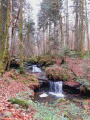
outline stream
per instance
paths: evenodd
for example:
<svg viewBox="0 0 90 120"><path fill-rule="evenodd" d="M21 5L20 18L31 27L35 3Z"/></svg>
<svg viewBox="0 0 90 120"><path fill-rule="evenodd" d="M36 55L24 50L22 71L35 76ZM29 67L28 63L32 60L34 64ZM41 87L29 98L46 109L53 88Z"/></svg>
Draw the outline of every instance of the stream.
<svg viewBox="0 0 90 120"><path fill-rule="evenodd" d="M30 65L30 63L26 64L26 62L24 65L27 70L27 72L28 72L32 74L36 74L40 84L40 89L38 88L35 89L35 95L33 99L34 103L36 101L40 103L52 103L54 102L60 98L64 98L68 99L72 101L74 97L75 98L79 98L81 97L79 92L77 92L72 89L64 88L64 85L62 81L54 82L49 80L46 76L45 72L37 65Z"/></svg>
<svg viewBox="0 0 90 120"><path fill-rule="evenodd" d="M65 96L63 93L63 85L62 81L56 82L55 82L48 80L48 78L46 76L44 71L42 70L41 69L41 68L36 65L33 65L29 67L29 69L30 67L29 72L32 73L36 74L41 85L40 89L38 90L36 90L35 94L34 101L37 101L41 103L45 102L52 103L58 99L59 98L64 98Z"/></svg>

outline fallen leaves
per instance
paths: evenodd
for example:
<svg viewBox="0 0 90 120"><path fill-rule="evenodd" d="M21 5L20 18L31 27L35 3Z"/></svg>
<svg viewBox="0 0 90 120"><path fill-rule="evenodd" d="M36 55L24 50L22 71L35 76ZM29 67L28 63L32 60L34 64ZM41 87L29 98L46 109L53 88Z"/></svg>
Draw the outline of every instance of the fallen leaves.
<svg viewBox="0 0 90 120"><path fill-rule="evenodd" d="M29 100L30 95L31 96L34 96L34 91L30 89L31 88L21 81L23 79L25 80L26 75L25 77L19 74L18 75L18 80L17 82L14 78L12 81L12 77L11 79L10 74L14 72L16 70L12 70L8 72L6 72L3 76L3 78L0 78L0 120L33 120L34 111L32 109L30 105L29 108L29 112L21 107L20 106L16 107L10 103L8 102L8 98L14 98L16 97L18 93L26 94L25 91L27 92L29 96L27 96ZM34 86L34 82L33 84L31 80L31 85ZM9 85L8 83L9 80ZM28 76L29 78L29 75Z"/></svg>

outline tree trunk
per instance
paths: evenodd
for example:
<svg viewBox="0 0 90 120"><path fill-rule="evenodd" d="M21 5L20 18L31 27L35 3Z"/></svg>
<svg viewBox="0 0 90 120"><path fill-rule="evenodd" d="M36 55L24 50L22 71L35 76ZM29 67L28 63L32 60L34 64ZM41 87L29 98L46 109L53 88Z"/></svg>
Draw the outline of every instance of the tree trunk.
<svg viewBox="0 0 90 120"><path fill-rule="evenodd" d="M60 14L60 25L61 37L61 46L62 48L64 43L63 36L63 25L62 20L62 16Z"/></svg>
<svg viewBox="0 0 90 120"><path fill-rule="evenodd" d="M3 50L3 3L2 2L4 1L1 0L0 5L0 62L2 60Z"/></svg>
<svg viewBox="0 0 90 120"><path fill-rule="evenodd" d="M7 19L6 26L6 30L4 40L4 47L3 56L2 60L0 64L0 75L2 75L5 70L7 66L8 61L8 57L9 53L8 55L9 50L8 52L9 48L8 50L9 46L9 30L10 16L10 0L8 0L7 14Z"/></svg>
<svg viewBox="0 0 90 120"><path fill-rule="evenodd" d="M20 0L20 48L19 46L20 52L20 70L22 73L23 69L23 44L22 46L23 38L22 32L23 28L23 21L22 10L23 4L23 0Z"/></svg>
<svg viewBox="0 0 90 120"><path fill-rule="evenodd" d="M59 47L63 47L64 40L63 37L63 28L62 17L60 9L60 5L59 0L57 0L57 3L59 11L60 16L59 17L59 23L60 29L61 39L60 37L61 41L61 46Z"/></svg>
<svg viewBox="0 0 90 120"><path fill-rule="evenodd" d="M45 56L45 39L44 35L45 31L44 30L44 26L43 28L43 53Z"/></svg>
<svg viewBox="0 0 90 120"><path fill-rule="evenodd" d="M87 1L85 0L85 10L86 22L86 28L87 40L87 48L89 52L89 38L88 27L88 23L87 10Z"/></svg>
<svg viewBox="0 0 90 120"><path fill-rule="evenodd" d="M49 22L49 35L48 48L48 52L50 52L50 45L51 33L51 17L50 15Z"/></svg>
<svg viewBox="0 0 90 120"><path fill-rule="evenodd" d="M84 54L83 45L83 0L81 0L80 3L81 7L80 5L81 9L80 7L81 11L81 56L82 58Z"/></svg>
<svg viewBox="0 0 90 120"><path fill-rule="evenodd" d="M79 35L78 30L78 1L75 2L77 2L76 5L76 15L75 28L75 51L79 51L79 47L78 49L79 45L77 44L79 44L78 40L79 38L78 33Z"/></svg>
<svg viewBox="0 0 90 120"><path fill-rule="evenodd" d="M66 0L66 41L68 47L69 45L69 20L68 7L68 0Z"/></svg>
<svg viewBox="0 0 90 120"><path fill-rule="evenodd" d="M12 37L13 39L12 34L12 0L10 0L10 18L9 31L9 51L8 49L9 56L8 54L9 58L8 65L8 71L10 69L10 65L11 55L11 49Z"/></svg>

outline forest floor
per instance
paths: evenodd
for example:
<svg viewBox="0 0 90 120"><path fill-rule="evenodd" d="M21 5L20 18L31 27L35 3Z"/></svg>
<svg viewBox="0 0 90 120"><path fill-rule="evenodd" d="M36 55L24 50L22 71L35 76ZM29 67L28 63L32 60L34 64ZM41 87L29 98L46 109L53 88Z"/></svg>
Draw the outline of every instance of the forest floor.
<svg viewBox="0 0 90 120"><path fill-rule="evenodd" d="M39 85L36 75L34 74L24 73L26 74L19 74L19 71L14 69L13 69L8 72L5 72L3 76L3 77L0 78L0 120L90 120L90 98L84 98L86 99L81 98L81 99L76 98L72 101L60 98L53 104L33 102L32 100L34 96L34 88ZM89 75L87 75L87 73L89 70L87 71L88 66L90 66L90 65L87 60L79 58L73 58L67 57L66 59L67 65L68 63L71 69L72 67L73 72L78 76L82 78L86 78L90 83ZM56 65L60 66L61 65L61 61L59 58L56 63ZM21 100L21 103L20 101L17 103L18 100ZM25 107L27 107L26 105L28 104L28 108ZM89 72L88 74L90 74ZM23 102L24 100L24 104ZM15 103L16 101L16 105ZM13 103L15 104L12 104Z"/></svg>
<svg viewBox="0 0 90 120"><path fill-rule="evenodd" d="M5 73L1 79L0 77L0 120L33 120L33 116L35 111L34 111L30 105L29 106L28 110L24 109L24 108L19 106L19 105L16 106L12 104L7 100L11 99L16 98L24 100L30 100L30 98L34 96L34 91L33 91L35 86L38 86L38 82L35 76L34 75L24 74L20 75L16 70L12 70L8 72L5 72Z"/></svg>
<svg viewBox="0 0 90 120"><path fill-rule="evenodd" d="M66 62L65 65L67 67L70 69L71 69L71 70L74 74L75 76L79 78L84 79L89 82L90 82L90 63L87 59L83 59L79 57L78 58L74 58L66 57L65 62ZM61 66L61 61L58 60L56 63L58 66Z"/></svg>

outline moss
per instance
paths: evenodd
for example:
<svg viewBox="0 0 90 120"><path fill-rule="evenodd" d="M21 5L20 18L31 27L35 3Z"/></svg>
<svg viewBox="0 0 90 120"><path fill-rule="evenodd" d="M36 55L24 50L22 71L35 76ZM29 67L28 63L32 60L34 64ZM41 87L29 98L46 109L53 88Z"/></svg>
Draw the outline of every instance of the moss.
<svg viewBox="0 0 90 120"><path fill-rule="evenodd" d="M8 1L9 3L8 2L7 13L7 18L6 29L4 39L4 47L3 56L2 60L0 64L0 75L2 75L5 70L7 66L9 53L8 49L9 47L9 28L10 14L10 1Z"/></svg>
<svg viewBox="0 0 90 120"><path fill-rule="evenodd" d="M1 0L0 7L0 62L2 60L3 54L3 23L2 25L3 21L3 2Z"/></svg>
<svg viewBox="0 0 90 120"><path fill-rule="evenodd" d="M68 70L65 68L63 68L55 65L47 68L46 67L46 72L45 70L47 77L50 77L48 78L56 81L59 80L57 81L62 80L64 81L71 80L73 79L73 75L70 70Z"/></svg>
<svg viewBox="0 0 90 120"><path fill-rule="evenodd" d="M23 74L22 73L22 77L25 78L21 80L21 82L28 85L29 87L31 84L31 82L36 85L37 84L38 86L39 83L37 77L33 75Z"/></svg>
<svg viewBox="0 0 90 120"><path fill-rule="evenodd" d="M5 50L4 56L0 64L0 73L3 74L6 68L8 61L8 44Z"/></svg>
<svg viewBox="0 0 90 120"><path fill-rule="evenodd" d="M41 64L43 66L48 66L53 65L56 61L55 57L54 59L53 56L49 56L47 55L45 56L41 56L41 57L38 62L38 64Z"/></svg>
<svg viewBox="0 0 90 120"><path fill-rule="evenodd" d="M42 70L45 71L46 67L44 66L43 65Z"/></svg>
<svg viewBox="0 0 90 120"><path fill-rule="evenodd" d="M38 60L38 58L37 57L34 57L30 58L28 62L32 64L37 64Z"/></svg>
<svg viewBox="0 0 90 120"><path fill-rule="evenodd" d="M60 59L60 56L58 54L56 55L47 54L43 56L38 56L30 58L29 61L31 64L38 64L42 66L47 67L54 64L59 57Z"/></svg>
<svg viewBox="0 0 90 120"><path fill-rule="evenodd" d="M66 99L62 98L60 98L56 101L59 103L64 102L66 102Z"/></svg>
<svg viewBox="0 0 90 120"><path fill-rule="evenodd" d="M14 99L7 100L13 104L17 104L27 109L28 109L29 106L27 102L22 100L20 100L16 98Z"/></svg>

